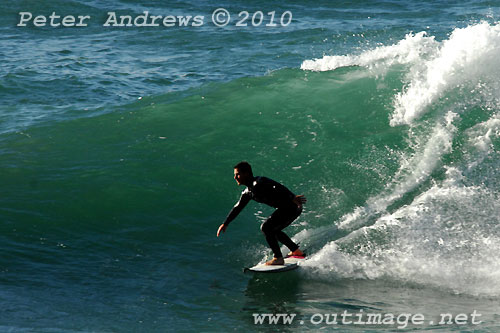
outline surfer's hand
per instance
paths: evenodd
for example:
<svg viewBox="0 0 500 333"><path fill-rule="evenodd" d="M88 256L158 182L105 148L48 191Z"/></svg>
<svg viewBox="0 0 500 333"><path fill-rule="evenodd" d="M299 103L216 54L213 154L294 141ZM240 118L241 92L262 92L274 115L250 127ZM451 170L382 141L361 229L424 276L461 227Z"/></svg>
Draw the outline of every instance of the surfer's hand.
<svg viewBox="0 0 500 333"><path fill-rule="evenodd" d="M221 224L219 228L218 227L217 236L218 238L221 232L224 233L226 229L227 226L225 224Z"/></svg>
<svg viewBox="0 0 500 333"><path fill-rule="evenodd" d="M294 203L300 208L302 208L303 204L304 204L308 201L307 200L304 195L297 195L293 200Z"/></svg>

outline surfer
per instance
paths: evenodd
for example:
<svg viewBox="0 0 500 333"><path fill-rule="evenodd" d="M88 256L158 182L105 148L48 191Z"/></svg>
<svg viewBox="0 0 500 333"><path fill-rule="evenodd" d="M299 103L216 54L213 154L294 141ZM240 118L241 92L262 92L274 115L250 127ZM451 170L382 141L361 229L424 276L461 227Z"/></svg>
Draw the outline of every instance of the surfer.
<svg viewBox="0 0 500 333"><path fill-rule="evenodd" d="M237 216L248 203L252 199L260 203L264 203L277 209L269 217L261 226L261 230L264 234L269 246L274 254L274 258L265 263L268 265L283 265L284 261L278 241L287 246L290 250L289 256L304 256L298 245L291 240L282 230L293 222L302 213L302 207L306 202L306 198L302 195L296 195L280 183L265 177L254 177L251 166L248 162L243 161L234 166L234 178L239 185L243 185L247 187L242 193L239 200L229 213L224 222L218 229L217 233L217 237L226 230L229 223L237 217Z"/></svg>

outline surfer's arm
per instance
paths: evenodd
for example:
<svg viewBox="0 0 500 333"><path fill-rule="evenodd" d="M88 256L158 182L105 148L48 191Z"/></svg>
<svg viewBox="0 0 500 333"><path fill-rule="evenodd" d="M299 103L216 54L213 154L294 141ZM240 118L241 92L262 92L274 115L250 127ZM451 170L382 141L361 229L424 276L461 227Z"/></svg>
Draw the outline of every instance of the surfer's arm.
<svg viewBox="0 0 500 333"><path fill-rule="evenodd" d="M224 222L220 226L217 233L217 237L220 235L221 231L224 232L230 222L234 220L248 203L251 199L251 198L250 194L245 191L241 195L240 199L236 204L231 210L227 216Z"/></svg>
<svg viewBox="0 0 500 333"><path fill-rule="evenodd" d="M225 220L223 224L227 227L231 221L233 221L239 214L248 203L251 199L250 194L246 193L248 192L243 192L240 198L240 199L231 210Z"/></svg>

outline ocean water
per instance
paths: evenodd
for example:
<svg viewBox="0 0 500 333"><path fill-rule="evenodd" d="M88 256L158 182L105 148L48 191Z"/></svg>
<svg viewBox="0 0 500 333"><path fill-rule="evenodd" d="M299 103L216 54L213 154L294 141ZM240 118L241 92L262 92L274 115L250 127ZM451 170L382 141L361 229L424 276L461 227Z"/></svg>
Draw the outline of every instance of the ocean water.
<svg viewBox="0 0 500 333"><path fill-rule="evenodd" d="M0 332L77 332L378 331L500 332L500 3L496 1L290 1L107 1L59 0L47 2L26 0L0 3ZM270 256L258 226L273 210L255 203L250 204L219 239L215 232L241 193L232 177L232 166L241 160L250 160L256 174L276 179L309 199L302 216L285 230L308 252L308 259L297 271L272 275L248 275L241 270ZM109 12L136 17L147 11L149 15L204 16L201 26L105 27ZM18 26L21 11L39 15L90 15L86 27ZM295 314L293 323L256 323L254 314ZM210 21L213 11L222 7L233 17L229 24L219 28ZM393 315L401 321L363 322L367 314ZM347 313L359 323L334 322L326 315ZM247 27L236 26L241 11L248 11ZM405 315L422 315L425 320L404 323ZM279 21L287 11L294 17L288 25ZM459 320L439 322L443 313ZM262 10L263 23L257 26Z"/></svg>

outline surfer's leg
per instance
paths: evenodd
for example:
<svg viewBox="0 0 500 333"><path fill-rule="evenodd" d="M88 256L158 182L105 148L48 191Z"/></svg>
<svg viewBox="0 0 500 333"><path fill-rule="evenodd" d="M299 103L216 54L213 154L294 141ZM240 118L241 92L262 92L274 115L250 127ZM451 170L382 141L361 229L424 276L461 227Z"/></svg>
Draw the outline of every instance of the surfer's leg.
<svg viewBox="0 0 500 333"><path fill-rule="evenodd" d="M278 240L286 246L292 251L295 251L299 247L281 230L289 225L301 214L302 210L295 206L288 208L279 208L262 224L261 229L264 234L269 245L274 254L274 258L281 258L282 254L279 245Z"/></svg>
<svg viewBox="0 0 500 333"><path fill-rule="evenodd" d="M284 223L279 226L279 230L277 230L276 235L277 238L279 242L280 242L289 248L292 252L296 251L299 247L296 243L291 240L289 236L285 234L282 230L288 226L301 214L302 210L302 209L294 207L293 207L288 210L287 210L285 215L284 218Z"/></svg>
<svg viewBox="0 0 500 333"><path fill-rule="evenodd" d="M276 234L273 217L274 213L271 217L266 220L261 226L261 230L264 234L267 242L269 246L273 252L275 258L282 258L283 256L281 252L280 248Z"/></svg>
<svg viewBox="0 0 500 333"><path fill-rule="evenodd" d="M285 245L287 247L293 252L299 248L299 246L289 238L290 237L283 232L284 231L278 231L276 235L278 241Z"/></svg>

